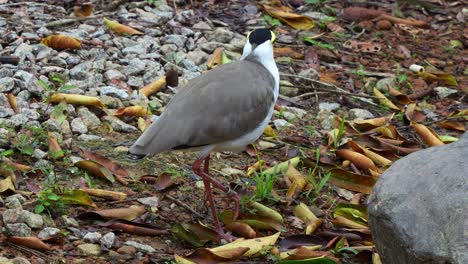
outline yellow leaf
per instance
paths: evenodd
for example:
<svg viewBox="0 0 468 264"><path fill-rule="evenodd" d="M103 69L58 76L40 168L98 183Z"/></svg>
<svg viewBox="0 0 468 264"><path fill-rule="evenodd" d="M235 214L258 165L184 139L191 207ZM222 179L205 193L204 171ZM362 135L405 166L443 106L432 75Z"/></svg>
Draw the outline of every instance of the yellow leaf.
<svg viewBox="0 0 468 264"><path fill-rule="evenodd" d="M121 24L116 21L110 20L106 18L104 18L104 22L107 27L114 32L118 34L125 35L143 35L144 33L134 29L128 26Z"/></svg>
<svg viewBox="0 0 468 264"><path fill-rule="evenodd" d="M139 90L140 93L145 95L147 97L157 92L166 86L166 77L162 77L158 79L145 86Z"/></svg>
<svg viewBox="0 0 468 264"><path fill-rule="evenodd" d="M283 217L276 211L262 204L257 202L254 202L249 205L258 212L255 214L268 217L278 222L282 223L283 221Z"/></svg>
<svg viewBox="0 0 468 264"><path fill-rule="evenodd" d="M127 194L126 193L111 191L100 189L79 189L79 190L84 192L91 196L99 197L101 198L113 200L117 201L124 200L127 198Z"/></svg>
<svg viewBox="0 0 468 264"><path fill-rule="evenodd" d="M314 27L314 21L309 17L302 15L294 13L291 13L289 9L287 8L282 8L285 10L283 10L279 8L266 5L262 4L258 4L260 7L262 9L272 16L278 19L288 25L296 29L304 30L308 30Z"/></svg>
<svg viewBox="0 0 468 264"><path fill-rule="evenodd" d="M222 63L223 50L225 50L221 47L217 48L216 48L210 58L208 59L207 64L208 69L212 69L224 63Z"/></svg>
<svg viewBox="0 0 468 264"><path fill-rule="evenodd" d="M439 135L436 132L429 128L421 124L419 124L413 123L415 124L411 124L411 125L415 130L417 133L426 144L430 146L435 146L444 145L444 144L440 139Z"/></svg>
<svg viewBox="0 0 468 264"><path fill-rule="evenodd" d="M251 256L256 254L263 250L263 249L267 247L275 244L281 232L277 232L277 233L271 236L251 239L238 239L233 242L230 243L222 246L211 249L211 251L216 253L217 252L235 248L246 247L250 249L247 252L242 255L245 256Z"/></svg>
<svg viewBox="0 0 468 264"><path fill-rule="evenodd" d="M13 181L11 177L7 177L7 178L0 180L0 194L4 193L5 192L10 191L14 192L15 191L15 187Z"/></svg>
<svg viewBox="0 0 468 264"><path fill-rule="evenodd" d="M273 128L269 125L267 125L264 130L263 133L265 135L269 137L271 137L276 138L276 134Z"/></svg>
<svg viewBox="0 0 468 264"><path fill-rule="evenodd" d="M299 164L300 160L300 157L295 157L291 159L280 163L270 168L263 171L263 173L271 174L276 173L285 173L291 164L291 166L295 167Z"/></svg>
<svg viewBox="0 0 468 264"><path fill-rule="evenodd" d="M306 228L306 234L312 234L323 222L323 220L317 218L313 213L307 206L306 204L302 203L300 203L300 204L294 207L293 211L294 215L306 223L307 227Z"/></svg>
<svg viewBox="0 0 468 264"><path fill-rule="evenodd" d="M128 116L143 117L149 115L151 115L151 113L148 109L138 105L136 106L130 106L118 109L114 114L114 116Z"/></svg>
<svg viewBox="0 0 468 264"><path fill-rule="evenodd" d="M398 110L400 109L394 104L382 93L376 88L374 88L373 91L375 96L378 97L380 104L387 107L391 109Z"/></svg>
<svg viewBox="0 0 468 264"><path fill-rule="evenodd" d="M67 103L75 105L84 105L91 106L104 107L104 104L98 99L100 98L88 96L75 94L70 94L56 93L51 96L48 100L51 103L61 103L59 102L64 101Z"/></svg>

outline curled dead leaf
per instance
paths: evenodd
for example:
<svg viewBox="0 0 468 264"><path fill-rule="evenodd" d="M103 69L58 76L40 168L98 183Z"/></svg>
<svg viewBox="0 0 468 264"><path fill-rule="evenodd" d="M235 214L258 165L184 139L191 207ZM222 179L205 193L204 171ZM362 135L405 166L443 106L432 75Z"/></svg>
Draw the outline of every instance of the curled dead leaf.
<svg viewBox="0 0 468 264"><path fill-rule="evenodd" d="M60 35L52 35L42 39L40 43L45 45L51 48L59 50L66 49L80 49L81 47L81 41L75 38L64 35L58 34Z"/></svg>
<svg viewBox="0 0 468 264"><path fill-rule="evenodd" d="M274 50L274 57L289 57L295 59L301 59L305 56L304 55L294 50L290 47L275 47Z"/></svg>
<svg viewBox="0 0 468 264"><path fill-rule="evenodd" d="M79 189L79 190L84 192L91 196L97 197L110 200L119 201L124 200L127 198L127 194L126 193L111 191L100 189Z"/></svg>
<svg viewBox="0 0 468 264"><path fill-rule="evenodd" d="M62 101L64 101L69 104L76 105L82 105L91 106L104 107L104 104L96 97L82 95L74 94L70 94L56 93L52 95L51 95L48 100L51 103L59 103Z"/></svg>
<svg viewBox="0 0 468 264"><path fill-rule="evenodd" d="M351 161L354 164L359 168L367 170L371 169L373 170L377 170L377 168L372 160L362 154L349 149L340 149L335 152L337 156L342 158L342 159Z"/></svg>
<svg viewBox="0 0 468 264"><path fill-rule="evenodd" d="M85 17L90 16L93 12L93 5L91 4L82 4L80 5L74 6L74 15L77 17Z"/></svg>
<svg viewBox="0 0 468 264"><path fill-rule="evenodd" d="M209 264L224 263L228 263L237 260L250 249L246 247L239 247L237 248L228 249L224 250L220 250L215 252L213 250L204 248L197 249L192 253L186 257L182 257L177 255L175 257L177 263L198 263Z"/></svg>
<svg viewBox="0 0 468 264"><path fill-rule="evenodd" d="M464 132L465 130L465 126L462 122L454 121L441 121L443 122L439 122L438 125L439 126L446 129L455 130Z"/></svg>
<svg viewBox="0 0 468 264"><path fill-rule="evenodd" d="M139 223L133 222L127 220L119 219L114 219L99 225L115 230L120 230L126 233L131 234L145 236L153 236L166 234L169 232L163 228L162 231L159 227L143 223Z"/></svg>
<svg viewBox="0 0 468 264"><path fill-rule="evenodd" d="M145 86L139 90L139 92L147 97L157 92L166 86L166 77L162 77L158 79Z"/></svg>
<svg viewBox="0 0 468 264"><path fill-rule="evenodd" d="M305 231L307 235L312 234L323 222L324 221L320 219L315 216L312 211L308 208L306 204L302 203L300 203L300 204L294 207L293 211L294 215L300 219L305 223L306 223L306 231Z"/></svg>
<svg viewBox="0 0 468 264"><path fill-rule="evenodd" d="M330 170L331 176L328 182L333 185L337 186L341 188L353 191L369 194L371 193L372 189L375 184L376 180L374 177L357 174L349 172L339 168L335 168Z"/></svg>
<svg viewBox="0 0 468 264"><path fill-rule="evenodd" d="M115 179L111 171L102 165L94 161L88 160L81 160L77 162L74 165L86 171L95 176L96 176L109 180L112 184L115 180Z"/></svg>
<svg viewBox="0 0 468 264"><path fill-rule="evenodd" d="M374 88L373 91L374 95L378 98L380 104L394 110L401 110L392 102L381 92L376 88Z"/></svg>
<svg viewBox="0 0 468 264"><path fill-rule="evenodd" d="M109 220L112 219L121 219L131 221L142 215L145 211L145 206L130 206L132 207L121 208L107 209L90 212L86 212L79 215L78 218L83 219L97 219L101 218Z"/></svg>
<svg viewBox="0 0 468 264"><path fill-rule="evenodd" d="M7 95L8 101L10 105L10 106L13 110L15 113L19 113L18 103L17 100L16 95L15 97L12 93L8 93Z"/></svg>
<svg viewBox="0 0 468 264"><path fill-rule="evenodd" d="M267 13L283 22L288 25L296 29L304 30L308 30L314 27L315 23L311 18L303 15L295 14L297 13L292 13L290 9L284 6L280 8L270 6L263 4L258 4L260 8L267 12Z"/></svg>
<svg viewBox="0 0 468 264"><path fill-rule="evenodd" d="M14 244L41 251L52 250L52 247L36 237L30 237L11 236L7 238L7 241Z"/></svg>
<svg viewBox="0 0 468 264"><path fill-rule="evenodd" d="M216 48L213 53L210 57L207 62L207 65L208 69L212 69L220 65L222 65L222 59L224 48L220 47L218 48Z"/></svg>
<svg viewBox="0 0 468 264"><path fill-rule="evenodd" d="M266 206L260 203L256 202L253 202L249 204L249 206L256 210L256 214L259 215L263 216L268 217L280 223L284 222L283 221L283 217L277 211Z"/></svg>
<svg viewBox="0 0 468 264"><path fill-rule="evenodd" d="M53 159L58 159L63 158L65 154L62 150L57 140L57 138L52 132L48 132L48 138L49 154L51 155Z"/></svg>
<svg viewBox="0 0 468 264"><path fill-rule="evenodd" d="M110 20L106 18L103 19L106 26L112 31L118 34L123 35L143 35L144 33L134 29L128 26L121 24L116 21Z"/></svg>
<svg viewBox="0 0 468 264"><path fill-rule="evenodd" d="M281 232L278 232L270 236L251 239L238 239L228 244L218 247L211 249L212 252L221 252L230 249L246 247L250 249L242 255L245 256L250 256L254 255L258 253L264 253L261 251L265 248L275 244Z"/></svg>
<svg viewBox="0 0 468 264"><path fill-rule="evenodd" d="M242 222L234 222L226 226L226 229L234 233L235 234L247 239L254 238L256 237L256 233L254 229L247 224Z"/></svg>
<svg viewBox="0 0 468 264"><path fill-rule="evenodd" d="M136 106L130 106L118 109L114 114L114 116L119 116L117 117L124 116L129 116L142 117L146 116L151 115L151 113L148 109L138 105Z"/></svg>
<svg viewBox="0 0 468 264"><path fill-rule="evenodd" d="M411 125L416 132L427 145L431 146L435 146L444 145L444 144L440 139L439 135L436 132L429 128L421 124L413 123Z"/></svg>
<svg viewBox="0 0 468 264"><path fill-rule="evenodd" d="M388 86L388 90L391 95L396 99L398 103L405 105L412 103L411 99L406 95L397 90L390 86Z"/></svg>

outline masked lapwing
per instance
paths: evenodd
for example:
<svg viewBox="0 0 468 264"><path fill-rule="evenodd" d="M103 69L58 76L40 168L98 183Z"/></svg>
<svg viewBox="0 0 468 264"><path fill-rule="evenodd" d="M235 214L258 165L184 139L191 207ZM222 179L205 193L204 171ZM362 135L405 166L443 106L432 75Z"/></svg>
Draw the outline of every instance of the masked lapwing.
<svg viewBox="0 0 468 264"><path fill-rule="evenodd" d="M210 153L222 151L243 151L247 145L258 139L271 119L279 92L279 72L274 60L273 49L274 33L267 29L256 29L249 34L240 60L227 64L221 65L189 81L185 87L181 87L168 104L165 110L157 120L151 124L129 149L130 158L141 158L147 155L168 151L181 150L198 151L197 158L192 166L194 172L202 178L205 187L206 197L210 205L216 230L221 238L229 238L223 231L217 215L212 195L212 188L217 188L225 192L234 202L234 213L236 219L239 213L239 198L238 194L211 177L209 173Z"/></svg>

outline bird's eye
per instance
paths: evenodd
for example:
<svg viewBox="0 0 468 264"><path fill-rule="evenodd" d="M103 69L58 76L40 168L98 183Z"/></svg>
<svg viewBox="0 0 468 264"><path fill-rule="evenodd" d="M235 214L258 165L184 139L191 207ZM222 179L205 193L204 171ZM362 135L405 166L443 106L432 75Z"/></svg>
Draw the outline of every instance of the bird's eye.
<svg viewBox="0 0 468 264"><path fill-rule="evenodd" d="M276 36L273 31L270 31L271 35L271 43L274 43L275 39L276 41Z"/></svg>

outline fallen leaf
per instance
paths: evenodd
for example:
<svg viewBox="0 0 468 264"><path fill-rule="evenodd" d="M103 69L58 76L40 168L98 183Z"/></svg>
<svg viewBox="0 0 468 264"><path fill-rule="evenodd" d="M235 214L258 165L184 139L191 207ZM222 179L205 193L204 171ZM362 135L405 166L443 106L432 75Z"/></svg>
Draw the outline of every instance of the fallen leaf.
<svg viewBox="0 0 468 264"><path fill-rule="evenodd" d="M86 17L90 16L93 12L93 5L91 4L82 4L80 5L74 6L74 15L77 17Z"/></svg>
<svg viewBox="0 0 468 264"><path fill-rule="evenodd" d="M445 85L452 86L458 86L458 83L456 79L452 74L441 72L428 72L424 71L426 72L418 72L417 74L425 80L432 81L443 81Z"/></svg>
<svg viewBox="0 0 468 264"><path fill-rule="evenodd" d="M376 88L373 89L374 94L378 99L380 104L394 110L400 110L397 106L392 103L387 97Z"/></svg>
<svg viewBox="0 0 468 264"><path fill-rule="evenodd" d="M116 21L110 20L106 18L103 19L106 26L112 31L118 34L123 35L143 35L144 33L134 29L128 26L121 24Z"/></svg>
<svg viewBox="0 0 468 264"><path fill-rule="evenodd" d="M436 132L429 128L421 124L413 123L411 125L416 132L427 145L432 146L430 147L435 146L444 145L444 143L440 140L439 136Z"/></svg>
<svg viewBox="0 0 468 264"><path fill-rule="evenodd" d="M1 180L0 181L0 194L8 193L12 193L15 192L16 189L14 185L14 180L12 179L13 178L9 176ZM11 173L13 173L12 171Z"/></svg>
<svg viewBox="0 0 468 264"><path fill-rule="evenodd" d="M147 97L157 92L166 86L166 77L162 77L158 79L145 86L139 90L139 92Z"/></svg>
<svg viewBox="0 0 468 264"><path fill-rule="evenodd" d="M165 234L169 232L166 230L160 230L160 228L156 226L144 223L140 223L132 222L127 220L119 219L114 219L99 225L105 227L115 230L120 230L126 233L131 234L143 236L153 236Z"/></svg>
<svg viewBox="0 0 468 264"><path fill-rule="evenodd" d="M43 251L50 250L52 250L52 247L41 240L39 238L30 236L29 237L11 236L6 238L6 240L11 243L18 245L23 246L27 248Z"/></svg>
<svg viewBox="0 0 468 264"><path fill-rule="evenodd" d="M171 186L175 183L173 179L172 180L172 175L168 173L161 173L163 174L159 175L155 183L154 184L154 189L157 191L161 191L166 189Z"/></svg>
<svg viewBox="0 0 468 264"><path fill-rule="evenodd" d="M274 50L274 57L289 57L295 59L301 59L305 56L304 55L294 50L290 47L275 47Z"/></svg>
<svg viewBox="0 0 468 264"><path fill-rule="evenodd" d="M84 205L93 207L97 207L88 194L80 190L67 190L59 194L60 196L60 201L64 203L65 204L71 204Z"/></svg>
<svg viewBox="0 0 468 264"><path fill-rule="evenodd" d="M256 202L253 202L248 205L251 207L255 210L257 215L268 217L280 223L283 223L283 217L277 211L266 206L260 203Z"/></svg>
<svg viewBox="0 0 468 264"><path fill-rule="evenodd" d="M222 58L224 49L225 48L219 47L215 49L213 53L210 57L207 62L207 65L208 69L212 69L218 66L223 64L222 62Z"/></svg>
<svg viewBox="0 0 468 264"><path fill-rule="evenodd" d="M436 124L439 126L446 129L455 130L464 132L465 130L465 126L463 123L456 121L443 121Z"/></svg>
<svg viewBox="0 0 468 264"><path fill-rule="evenodd" d="M316 217L313 213L307 206L306 204L302 203L300 203L300 204L294 207L293 211L294 215L303 221L306 225L307 226L305 232L308 235L312 234L323 222L323 220Z"/></svg>
<svg viewBox="0 0 468 264"><path fill-rule="evenodd" d="M187 222L189 223L184 223L180 224L184 227L184 229L196 235L200 240L204 242L213 241L219 242L219 238L217 233L213 230L200 222Z"/></svg>
<svg viewBox="0 0 468 264"><path fill-rule="evenodd" d="M272 16L276 18L295 29L304 30L308 30L314 27L314 21L310 18L306 16L297 14L295 13L291 13L289 9L284 6L283 9L262 4L258 4L261 9L262 9Z"/></svg>
<svg viewBox="0 0 468 264"><path fill-rule="evenodd" d="M268 217L256 215L248 214L241 214L237 222L245 223L254 228L260 230L272 230L281 231L283 230L283 226L278 222Z"/></svg>
<svg viewBox="0 0 468 264"><path fill-rule="evenodd" d="M327 244L327 240L326 240L315 235L307 235L302 234L298 235L291 235L286 237L281 240L279 244L280 248L280 251L284 251L297 248L302 246L313 247L317 247L317 249L319 249L324 248Z"/></svg>
<svg viewBox="0 0 468 264"><path fill-rule="evenodd" d="M370 194L374 185L376 181L373 177L352 173L339 168L335 168L327 171L332 174L328 182L333 185L349 190L363 193Z"/></svg>
<svg viewBox="0 0 468 264"><path fill-rule="evenodd" d="M16 95L15 97L12 93L8 93L7 95L8 101L10 105L10 106L13 110L15 113L19 113L18 103L17 100Z"/></svg>
<svg viewBox="0 0 468 264"><path fill-rule="evenodd" d="M339 157L345 160L349 160L359 168L366 170L370 170L371 169L375 171L377 170L377 168L372 160L362 154L349 149L339 149L335 152L338 157Z"/></svg>
<svg viewBox="0 0 468 264"><path fill-rule="evenodd" d="M367 225L365 225L358 223L357 222L342 216L338 216L340 215L336 216L334 220L333 219L333 224L340 226L349 228L354 229L359 229L359 230L364 232L368 232L368 228Z"/></svg>
<svg viewBox="0 0 468 264"><path fill-rule="evenodd" d="M269 125L267 125L264 130L263 133L266 136L276 138L276 136L277 138L276 133L273 128Z"/></svg>
<svg viewBox="0 0 468 264"><path fill-rule="evenodd" d="M359 152L363 154L372 160L373 162L382 166L390 166L392 162L392 161L366 148L361 146L357 143L356 142L351 140L346 143L351 146L351 147L354 151Z"/></svg>
<svg viewBox="0 0 468 264"><path fill-rule="evenodd" d="M103 178L108 180L112 183L116 181L111 171L102 165L94 161L88 160L81 160L77 162L74 165L86 171L95 176Z"/></svg>
<svg viewBox="0 0 468 264"><path fill-rule="evenodd" d="M448 115L448 117L462 117L466 119L468 119L468 109L460 109L456 110Z"/></svg>
<svg viewBox="0 0 468 264"><path fill-rule="evenodd" d="M64 101L67 103L74 105L82 105L91 106L104 107L104 104L96 97L82 95L74 94L70 94L56 93L52 95L51 95L48 100L51 103L61 103L59 102Z"/></svg>
<svg viewBox="0 0 468 264"><path fill-rule="evenodd" d="M79 190L84 192L91 196L102 198L110 200L119 201L125 200L127 198L127 194L122 192L118 192L105 190L101 189L79 189Z"/></svg>
<svg viewBox="0 0 468 264"><path fill-rule="evenodd" d="M131 106L118 109L114 114L114 116L119 116L117 117L126 116L144 117L150 115L151 115L151 111L147 108L137 105L138 106Z"/></svg>
<svg viewBox="0 0 468 264"><path fill-rule="evenodd" d="M417 107L415 103L412 103L406 106L405 113L404 112L405 117L408 121L419 122L425 120L426 116L420 111L416 109Z"/></svg>
<svg viewBox="0 0 468 264"><path fill-rule="evenodd" d="M296 167L299 163L301 159L299 158L301 157L295 157L291 159L280 163L263 171L263 173L268 174L281 173L285 173L289 167L290 166Z"/></svg>
<svg viewBox="0 0 468 264"><path fill-rule="evenodd" d="M204 245L207 241L203 241L194 233L189 231L180 224L176 224L171 227L171 233L172 233L177 237L182 240L187 242L196 247L200 247Z"/></svg>
<svg viewBox="0 0 468 264"><path fill-rule="evenodd" d="M282 260L277 263L279 264L335 264L340 263L324 257L317 257L319 258L315 258L300 260Z"/></svg>
<svg viewBox="0 0 468 264"><path fill-rule="evenodd" d="M242 222L233 222L226 226L226 229L241 237L249 239L251 238L255 238L256 237L256 233L254 229L247 224Z"/></svg>
<svg viewBox="0 0 468 264"><path fill-rule="evenodd" d="M203 248L197 249L189 255L183 258L177 255L176 254L176 263L185 263L182 259L190 261L186 263L188 263L207 264L226 263L234 261L238 259L250 249L246 247L240 247L214 252L209 249Z"/></svg>
<svg viewBox="0 0 468 264"><path fill-rule="evenodd" d="M406 95L397 90L390 86L388 86L388 90L391 95L396 99L398 103L405 105L412 103L411 99Z"/></svg>
<svg viewBox="0 0 468 264"><path fill-rule="evenodd" d="M57 138L52 132L48 132L47 135L48 135L48 139L49 153L53 159L59 159L63 158L65 154L61 148L57 140Z"/></svg>
<svg viewBox="0 0 468 264"><path fill-rule="evenodd" d="M250 239L238 239L228 244L218 247L211 249L212 252L217 252L224 251L230 249L246 247L250 249L242 255L248 257L254 255L258 253L263 253L262 250L267 247L275 244L281 232L278 232L273 235L265 237L256 238Z"/></svg>
<svg viewBox="0 0 468 264"><path fill-rule="evenodd" d="M280 258L280 259L285 260L308 260L310 261L311 259L316 261L319 260L324 260L325 258L326 257L333 258L333 256L330 252L322 251L317 251L317 249L309 247L301 246L301 247L291 250L290 251L281 253ZM312 262L315 263L325 263L323 262ZM300 262L303 263L310 263L308 262ZM298 262L293 262L296 263L300 263Z"/></svg>
<svg viewBox="0 0 468 264"><path fill-rule="evenodd" d="M383 148L391 150L396 154L399 155L404 155L408 154L421 150L421 148L419 147L404 147L396 145L395 144L393 141L385 138L377 137L372 136L372 138L376 139L380 144Z"/></svg>
<svg viewBox="0 0 468 264"><path fill-rule="evenodd" d="M58 34L60 35L52 35L42 39L40 43L57 50L70 49L80 49L81 47L81 41L75 38L64 35Z"/></svg>
<svg viewBox="0 0 468 264"><path fill-rule="evenodd" d="M389 116L391 117L383 117L368 119L357 119L352 121L352 126L358 130L362 132L365 132L371 129L372 129L386 125L393 117L393 115Z"/></svg>
<svg viewBox="0 0 468 264"><path fill-rule="evenodd" d="M348 203L339 203L335 208L333 213L334 217L338 216L342 216L353 221L362 225L367 226L368 218L367 212L367 208L365 206Z"/></svg>
<svg viewBox="0 0 468 264"><path fill-rule="evenodd" d="M297 197L302 191L306 185L307 184L307 180L298 170L297 171L291 163L288 168L288 169L284 175L291 183L286 193L287 206L288 205L292 204L293 199Z"/></svg>
<svg viewBox="0 0 468 264"><path fill-rule="evenodd" d="M81 148L80 149L81 154L84 159L89 160L95 162L104 167L112 173L120 183L124 185L128 185L128 183L125 179L129 177L129 175L125 168L109 159L97 153L91 152ZM107 179L107 171L104 170L103 172Z"/></svg>
<svg viewBox="0 0 468 264"><path fill-rule="evenodd" d="M120 208L108 209L98 210L90 212L86 212L79 215L78 218L83 219L98 219L102 218L107 220L114 219L120 219L124 220L131 221L142 215L145 211L145 206L130 206L132 207Z"/></svg>

